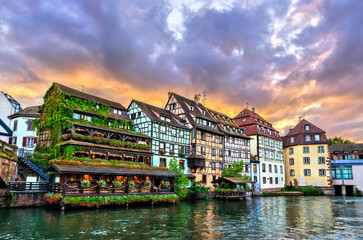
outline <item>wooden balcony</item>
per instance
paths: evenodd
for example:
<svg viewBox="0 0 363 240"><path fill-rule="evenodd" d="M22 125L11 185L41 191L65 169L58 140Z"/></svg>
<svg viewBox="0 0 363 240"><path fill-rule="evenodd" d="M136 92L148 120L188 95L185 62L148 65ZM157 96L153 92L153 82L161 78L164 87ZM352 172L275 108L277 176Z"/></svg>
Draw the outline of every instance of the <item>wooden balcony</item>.
<svg viewBox="0 0 363 240"><path fill-rule="evenodd" d="M49 188L49 183L47 182L31 182L19 181L15 181L13 182L9 182L8 190L13 193L43 193L48 192Z"/></svg>

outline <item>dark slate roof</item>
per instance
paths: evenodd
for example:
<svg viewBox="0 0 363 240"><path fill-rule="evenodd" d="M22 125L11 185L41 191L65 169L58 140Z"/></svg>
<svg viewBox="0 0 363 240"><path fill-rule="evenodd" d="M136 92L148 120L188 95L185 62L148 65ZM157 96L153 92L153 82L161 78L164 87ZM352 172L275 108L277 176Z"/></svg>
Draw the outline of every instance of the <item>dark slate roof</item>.
<svg viewBox="0 0 363 240"><path fill-rule="evenodd" d="M339 152L352 152L354 151L363 152L363 144L359 143L357 144L335 144L330 146L330 153Z"/></svg>
<svg viewBox="0 0 363 240"><path fill-rule="evenodd" d="M218 125L219 129L225 133L226 134L241 138L250 139L247 135L245 135L240 127L227 115L223 113L213 110L209 108L206 108L213 119L219 123ZM234 130L233 132L233 128L236 129L240 130L241 133L236 133ZM225 130L224 128L226 125L229 129L230 130ZM227 119L228 121L225 120Z"/></svg>
<svg viewBox="0 0 363 240"><path fill-rule="evenodd" d="M268 122L258 114L246 108L246 109L243 110L236 116L233 119L238 126L243 129L245 134L248 136L253 135L259 135L264 136L281 141L282 141L281 137L278 135L276 135L277 130ZM270 129L272 132L271 136L268 132L267 129ZM261 127L264 127L267 130L264 132ZM260 132L258 129L257 125L260 126Z"/></svg>
<svg viewBox="0 0 363 240"><path fill-rule="evenodd" d="M122 104L115 102L102 98L83 92L69 87L58 83L56 83L62 92L63 92L72 96L87 100L88 100L103 104L111 107L114 108L122 110L127 111L127 110Z"/></svg>
<svg viewBox="0 0 363 240"><path fill-rule="evenodd" d="M185 122L186 121L182 119L168 110L157 107L140 101L134 100L133 99L130 105L131 105L133 101L152 121L156 121L159 122L164 123L178 127L188 129L185 125L181 125L180 123L181 121ZM160 115L161 116L167 117L171 119L171 122L164 121L160 119Z"/></svg>
<svg viewBox="0 0 363 240"><path fill-rule="evenodd" d="M64 165L51 163L45 170L47 172L51 171L55 171L59 173L68 174L91 174L114 175L122 175L133 176L137 175L148 176L159 176L176 177L180 175L169 170L156 170L140 169L122 168L100 167L86 166L82 166Z"/></svg>
<svg viewBox="0 0 363 240"><path fill-rule="evenodd" d="M206 159L204 155L192 154L188 156L187 159L200 159L205 160Z"/></svg>
<svg viewBox="0 0 363 240"><path fill-rule="evenodd" d="M233 183L237 184L254 183L256 182L253 181L245 178L229 177L221 177L211 183L219 183L224 181Z"/></svg>
<svg viewBox="0 0 363 240"><path fill-rule="evenodd" d="M13 119L19 117L32 117L37 118L35 117L40 117L40 107L42 106L31 106L24 109L23 109L16 113L9 116L8 117L9 119Z"/></svg>
<svg viewBox="0 0 363 240"><path fill-rule="evenodd" d="M316 126L308 121L304 119L303 119L283 138L284 143L284 147L289 146L301 145L322 144L329 144L329 142L326 136L325 131ZM311 141L306 141L305 138L306 135L311 135ZM320 135L320 141L315 141L314 135ZM310 130L308 131L305 130L305 125L308 125L306 124L310 125ZM291 143L291 137L294 137L294 143Z"/></svg>
<svg viewBox="0 0 363 240"><path fill-rule="evenodd" d="M224 133L217 128L217 129L201 125L196 123L193 118L192 115L199 118L207 120L214 123L218 124L218 122L213 119L208 113L207 109L200 103L196 103L195 101L182 96L175 93L170 93L170 99L173 95L174 96L176 100L177 100L181 107L184 111L186 117L193 126L207 131L213 132L218 134L225 135ZM207 113L204 115L199 109L203 110ZM188 105L193 107L193 111L192 109L191 111Z"/></svg>

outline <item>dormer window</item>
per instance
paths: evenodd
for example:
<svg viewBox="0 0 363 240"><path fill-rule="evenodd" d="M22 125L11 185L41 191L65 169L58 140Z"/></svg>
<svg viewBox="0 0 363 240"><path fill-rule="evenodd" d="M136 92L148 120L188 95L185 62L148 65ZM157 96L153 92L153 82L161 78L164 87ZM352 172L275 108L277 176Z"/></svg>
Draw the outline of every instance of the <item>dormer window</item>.
<svg viewBox="0 0 363 240"><path fill-rule="evenodd" d="M306 135L305 138L306 141L311 141L311 136L310 135Z"/></svg>
<svg viewBox="0 0 363 240"><path fill-rule="evenodd" d="M320 135L315 135L315 141L320 141Z"/></svg>
<svg viewBox="0 0 363 240"><path fill-rule="evenodd" d="M305 125L305 131L310 131L310 125L306 124L308 125Z"/></svg>
<svg viewBox="0 0 363 240"><path fill-rule="evenodd" d="M293 143L294 143L295 138L293 137L291 137L290 142Z"/></svg>
<svg viewBox="0 0 363 240"><path fill-rule="evenodd" d="M172 110L176 109L176 105L177 104L174 103L170 104L169 108L170 106L170 110Z"/></svg>
<svg viewBox="0 0 363 240"><path fill-rule="evenodd" d="M190 111L194 111L194 107L192 106L190 106Z"/></svg>
<svg viewBox="0 0 363 240"><path fill-rule="evenodd" d="M205 110L203 110L202 113L204 116L206 114Z"/></svg>
<svg viewBox="0 0 363 240"><path fill-rule="evenodd" d="M185 122L183 121L180 122L181 125L185 125Z"/></svg>

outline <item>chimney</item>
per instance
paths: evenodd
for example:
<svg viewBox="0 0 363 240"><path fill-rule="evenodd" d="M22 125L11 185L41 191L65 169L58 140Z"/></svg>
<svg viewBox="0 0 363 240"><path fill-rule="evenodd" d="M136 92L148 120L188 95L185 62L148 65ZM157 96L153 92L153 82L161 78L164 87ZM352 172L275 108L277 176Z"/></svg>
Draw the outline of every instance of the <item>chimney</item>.
<svg viewBox="0 0 363 240"><path fill-rule="evenodd" d="M252 112L255 113L255 107L252 107Z"/></svg>
<svg viewBox="0 0 363 240"><path fill-rule="evenodd" d="M196 103L197 105L200 99L200 94L199 94L194 96L194 100Z"/></svg>

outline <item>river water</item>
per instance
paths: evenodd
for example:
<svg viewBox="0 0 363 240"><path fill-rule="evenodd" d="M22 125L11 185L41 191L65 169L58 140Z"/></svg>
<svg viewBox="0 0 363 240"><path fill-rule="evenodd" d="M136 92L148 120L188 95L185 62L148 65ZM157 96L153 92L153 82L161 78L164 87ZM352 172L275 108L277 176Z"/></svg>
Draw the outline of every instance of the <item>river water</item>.
<svg viewBox="0 0 363 240"><path fill-rule="evenodd" d="M352 197L265 197L232 202L214 200L208 201L181 202L174 205L166 205L129 208L67 211L63 212L46 208L32 208L4 209L0 210L0 239L282 239L308 239L312 238L323 239L363 239L363 198Z"/></svg>

